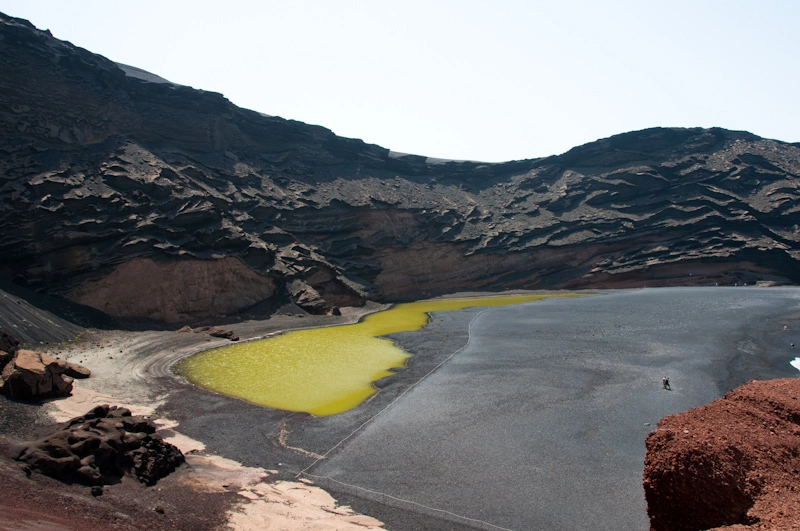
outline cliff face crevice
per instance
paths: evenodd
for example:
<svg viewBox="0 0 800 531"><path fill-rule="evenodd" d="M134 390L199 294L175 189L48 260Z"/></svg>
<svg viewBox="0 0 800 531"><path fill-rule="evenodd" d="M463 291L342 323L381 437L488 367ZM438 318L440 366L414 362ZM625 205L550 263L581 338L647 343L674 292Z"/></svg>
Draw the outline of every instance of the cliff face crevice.
<svg viewBox="0 0 800 531"><path fill-rule="evenodd" d="M316 292L325 307L462 290L770 281L799 282L800 266L800 146L721 129L653 129L627 133L574 148L563 155L498 164L448 161L400 154L356 140L338 137L326 129L238 108L220 95L162 82L149 82L104 58L58 40L23 21L0 15L0 222L0 277L49 294L101 293L98 282L112 283L126 264L207 261L233 257L273 285L257 293L284 293L299 282ZM707 271L706 276L689 279L688 272ZM228 313L227 302L209 313ZM148 308L143 299L130 307ZM94 298L98 306L117 307Z"/></svg>

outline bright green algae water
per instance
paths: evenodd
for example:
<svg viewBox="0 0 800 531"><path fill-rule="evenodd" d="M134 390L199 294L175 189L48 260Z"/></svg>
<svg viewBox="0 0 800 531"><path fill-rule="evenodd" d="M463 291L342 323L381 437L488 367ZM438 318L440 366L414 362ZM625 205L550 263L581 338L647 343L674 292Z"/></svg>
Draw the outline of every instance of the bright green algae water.
<svg viewBox="0 0 800 531"><path fill-rule="evenodd" d="M175 365L175 370L196 385L227 395L241 398L252 403L278 409L306 412L319 416L341 413L357 406L377 391L372 382L393 374L392 370L403 366L410 356L389 340L381 337L393 333L419 330L427 323L430 312L462 309L479 306L504 306L543 299L553 295L521 295L466 299L435 300L400 304L387 310L369 315L357 324L294 331L272 338L236 344L207 351L185 359Z"/></svg>

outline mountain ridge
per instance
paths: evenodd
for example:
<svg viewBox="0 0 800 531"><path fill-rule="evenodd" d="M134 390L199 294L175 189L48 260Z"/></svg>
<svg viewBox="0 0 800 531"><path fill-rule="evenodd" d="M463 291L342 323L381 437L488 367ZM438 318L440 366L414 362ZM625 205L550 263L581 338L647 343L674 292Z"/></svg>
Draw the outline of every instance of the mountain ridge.
<svg viewBox="0 0 800 531"><path fill-rule="evenodd" d="M439 160L417 155L401 155L360 140L338 137L327 129L239 108L219 94L129 76L114 62L58 40L25 21L2 15L0 19L0 106L0 176L1 277L37 291L58 295L117 316L179 321L232 313L269 301L290 300L317 314L370 300L404 300L463 290L619 287L694 283L799 282L800 228L797 222L800 146L718 128L654 128L621 134L573 148L560 155L499 163Z"/></svg>

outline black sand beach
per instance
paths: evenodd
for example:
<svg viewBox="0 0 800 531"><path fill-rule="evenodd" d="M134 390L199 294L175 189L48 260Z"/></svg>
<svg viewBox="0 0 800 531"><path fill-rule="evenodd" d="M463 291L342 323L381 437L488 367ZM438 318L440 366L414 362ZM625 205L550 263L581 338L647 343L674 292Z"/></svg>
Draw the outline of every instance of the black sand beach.
<svg viewBox="0 0 800 531"><path fill-rule="evenodd" d="M492 529L648 529L642 485L644 438L661 417L707 403L751 379L799 376L789 362L796 356L789 343L800 340L800 292L795 289L715 288L679 288L620 291L583 299L554 299L518 306L437 314L425 330L393 337L410 352L422 357L435 353L470 325L469 345L307 473L314 481L337 494L347 494L414 513L440 518L465 527ZM667 375L673 391L661 390L661 377ZM400 519L389 529L408 529ZM354 507L370 513L369 506L355 502Z"/></svg>
<svg viewBox="0 0 800 531"><path fill-rule="evenodd" d="M517 306L436 313L424 330L391 336L413 356L404 370L377 383L381 391L355 410L328 417L270 410L194 387L169 374L169 366L181 357L227 341L192 333L92 331L70 355L79 362L86 358L97 376L80 383L125 403L153 404L159 414L176 422L180 433L204 444L206 453L278 472L273 479L310 479L359 512L377 517L391 530L542 529L648 529L642 484L645 436L663 416L705 404L749 380L800 376L789 363L798 354L789 343L800 344L800 290L793 288L733 288L667 288L600 292L597 296L572 299L551 299ZM331 324L330 318L283 317L230 325L245 339L300 326ZM34 420L36 405L19 403L17 414L3 417ZM673 391L661 390L661 377L670 377Z"/></svg>

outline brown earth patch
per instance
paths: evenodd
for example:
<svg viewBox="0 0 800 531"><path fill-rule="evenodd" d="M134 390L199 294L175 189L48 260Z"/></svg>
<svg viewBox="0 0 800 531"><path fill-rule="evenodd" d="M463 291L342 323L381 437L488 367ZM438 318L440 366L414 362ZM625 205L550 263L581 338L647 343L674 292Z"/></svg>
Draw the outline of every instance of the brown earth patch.
<svg viewBox="0 0 800 531"><path fill-rule="evenodd" d="M664 418L646 439L647 453L645 462L644 485L652 531L691 531L708 529L753 530L794 529L800 527L800 391L800 379L791 378L763 381L752 381L708 405Z"/></svg>
<svg viewBox="0 0 800 531"><path fill-rule="evenodd" d="M146 317L167 322L178 322L193 318L201 318L221 314L230 314L254 305L272 296L275 291L274 278L258 273L235 258L225 258L214 260L192 260L172 262L157 262L148 258L136 258L124 263L102 279L88 281L71 293L69 300L95 308L115 317Z"/></svg>

